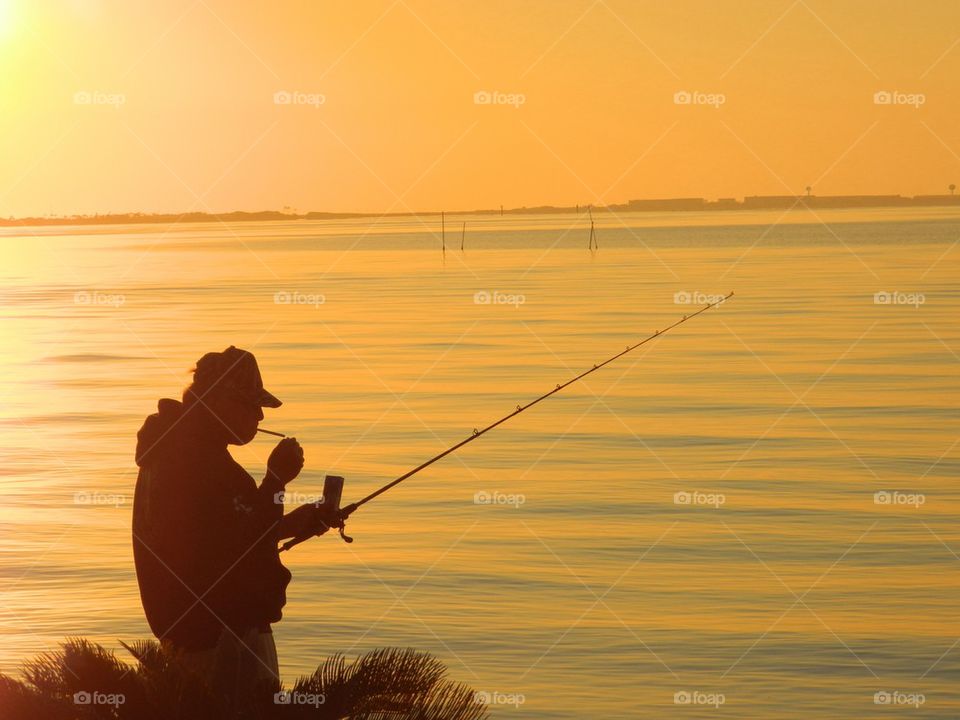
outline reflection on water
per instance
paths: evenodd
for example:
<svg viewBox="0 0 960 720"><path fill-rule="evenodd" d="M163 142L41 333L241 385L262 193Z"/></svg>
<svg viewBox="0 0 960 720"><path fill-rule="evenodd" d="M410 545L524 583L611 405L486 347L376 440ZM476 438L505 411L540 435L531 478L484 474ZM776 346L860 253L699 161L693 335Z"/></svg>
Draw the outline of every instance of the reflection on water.
<svg viewBox="0 0 960 720"><path fill-rule="evenodd" d="M331 535L300 546L285 557L294 574L285 619L276 629L283 673L291 681L328 653L397 645L431 650L447 663L455 677L489 693L523 694L523 705L497 707L494 715L546 718L698 716L850 718L889 715L882 692L923 693L919 717L956 717L960 587L958 358L957 220L946 216L884 223L836 212L829 224L769 225L773 216L724 227L735 216L719 214L655 228L644 215L600 222L600 252L589 254L585 222L568 217L469 218L465 253L449 232L443 257L435 218L321 223L214 225L67 230L3 239L0 554L0 669L11 673L20 661L75 633L108 644L149 635L139 606L129 536L134 434L159 397L180 395L192 363L205 351L233 344L256 351L268 387L286 403L266 416L264 427L295 434L305 447L308 467L290 490L318 494L327 471L347 476L345 500L356 499L514 408L693 309L692 301L734 289L737 298L576 384L363 508L350 521L351 547ZM273 440L262 436L233 455L255 474L261 474Z"/></svg>

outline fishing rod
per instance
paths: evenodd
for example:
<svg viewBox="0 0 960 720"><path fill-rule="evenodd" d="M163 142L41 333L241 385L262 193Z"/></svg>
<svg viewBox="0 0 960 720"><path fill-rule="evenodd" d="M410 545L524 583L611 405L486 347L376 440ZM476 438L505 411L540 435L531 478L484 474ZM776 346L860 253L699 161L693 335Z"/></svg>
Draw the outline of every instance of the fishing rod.
<svg viewBox="0 0 960 720"><path fill-rule="evenodd" d="M354 540L344 534L346 519L362 506L419 472L465 445L478 439L489 431L599 369L708 310L723 303L735 294L731 292L720 299L705 305L694 313L687 315L633 345L628 345L625 349L565 382L557 384L554 388L524 405L517 405L513 411L482 429L474 429L471 435L371 493L358 501L341 508L339 502L343 484L343 478L336 476L326 476L324 489L324 503L318 505L326 506L335 518L335 524L323 528L338 527L341 537L348 543ZM279 551L285 551L317 534L317 532L292 538L282 545ZM258 431L281 437L286 437L281 433L258 428Z"/></svg>

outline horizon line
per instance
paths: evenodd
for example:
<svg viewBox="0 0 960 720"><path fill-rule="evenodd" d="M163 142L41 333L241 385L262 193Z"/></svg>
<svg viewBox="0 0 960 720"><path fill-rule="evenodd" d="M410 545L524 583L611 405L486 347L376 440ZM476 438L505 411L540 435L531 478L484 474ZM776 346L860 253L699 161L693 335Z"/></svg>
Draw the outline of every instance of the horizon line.
<svg viewBox="0 0 960 720"><path fill-rule="evenodd" d="M894 194L817 195L810 193L799 195L746 195L739 199L732 197L721 197L711 200L701 197L651 198L629 200L623 203L605 204L545 205L462 210L433 210L390 212L339 211L253 210L154 212L134 211L85 214L0 217L0 227L69 224L119 224L126 221L148 223L182 222L185 217L197 222L229 219L233 221L377 218L397 217L529 214L611 212L673 212L816 209L960 206L960 195L955 194L955 185L949 194L924 194L909 196Z"/></svg>

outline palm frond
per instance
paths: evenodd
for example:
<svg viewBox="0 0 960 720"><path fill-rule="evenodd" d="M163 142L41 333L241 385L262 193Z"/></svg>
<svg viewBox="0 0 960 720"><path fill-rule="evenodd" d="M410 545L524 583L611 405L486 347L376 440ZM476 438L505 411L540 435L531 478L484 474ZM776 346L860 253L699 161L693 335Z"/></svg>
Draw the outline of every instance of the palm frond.
<svg viewBox="0 0 960 720"><path fill-rule="evenodd" d="M215 696L206 679L189 671L176 655L170 654L154 641L120 642L136 662L130 665L117 658L114 653L86 640L73 638L65 641L57 651L44 653L23 665L21 681L0 674L0 707L3 720L201 720L233 717L226 699ZM387 648L372 651L350 662L340 653L324 659L313 674L298 679L290 693L313 698L313 702L279 702L272 693L251 687L237 689L242 696L229 699L229 706L243 708L247 716L259 720L334 720L481 720L487 717L486 705L478 704L471 688L447 679L445 666L431 655L411 649ZM78 702L76 698L84 693L123 697L123 701L112 706Z"/></svg>
<svg viewBox="0 0 960 720"><path fill-rule="evenodd" d="M33 720L72 720L73 708L67 706L57 698L48 698L32 686L0 673L0 716L14 720L26 719Z"/></svg>
<svg viewBox="0 0 960 720"><path fill-rule="evenodd" d="M424 720L473 720L487 716L485 707L476 703L472 690L445 679L447 669L440 661L428 654L411 649L385 648L367 653L348 665L342 655L335 655L319 666L313 675L301 678L294 684L293 693L323 697L325 702L310 713L301 710L299 717L401 720L417 718Z"/></svg>
<svg viewBox="0 0 960 720"><path fill-rule="evenodd" d="M118 641L138 662L142 667L156 669L160 669L165 668L169 660L167 652L165 653L158 642L151 640L139 640L128 644L122 641Z"/></svg>

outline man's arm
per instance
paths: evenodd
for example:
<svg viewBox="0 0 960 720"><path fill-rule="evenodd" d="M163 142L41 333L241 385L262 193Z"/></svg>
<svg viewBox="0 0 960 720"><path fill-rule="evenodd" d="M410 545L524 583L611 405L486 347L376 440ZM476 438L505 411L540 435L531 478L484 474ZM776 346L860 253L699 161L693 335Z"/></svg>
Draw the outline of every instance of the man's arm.
<svg viewBox="0 0 960 720"><path fill-rule="evenodd" d="M279 528L279 539L284 540L289 538L313 535L321 535L327 532L337 519L329 516L323 505L307 504L298 507L282 517Z"/></svg>
<svg viewBox="0 0 960 720"><path fill-rule="evenodd" d="M298 475L304 464L303 450L295 438L284 438L277 445L269 457L265 476L257 489L256 500L263 521L270 524L277 524L279 529L284 527L283 502L283 492L286 485ZM288 536L279 535L275 540Z"/></svg>
<svg viewBox="0 0 960 720"><path fill-rule="evenodd" d="M276 510L271 515L278 523L277 540L323 534L336 522L337 518L328 516L322 505L307 504L299 507L287 514L283 514L282 494L287 483L298 475L303 466L304 458L302 448L294 438L283 438L269 457L267 472L258 490L262 502L274 502Z"/></svg>

